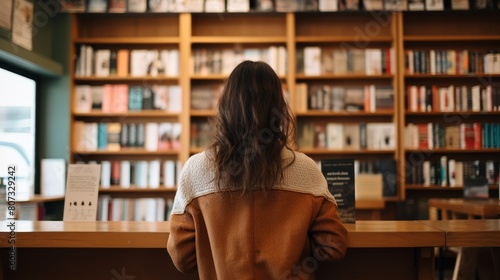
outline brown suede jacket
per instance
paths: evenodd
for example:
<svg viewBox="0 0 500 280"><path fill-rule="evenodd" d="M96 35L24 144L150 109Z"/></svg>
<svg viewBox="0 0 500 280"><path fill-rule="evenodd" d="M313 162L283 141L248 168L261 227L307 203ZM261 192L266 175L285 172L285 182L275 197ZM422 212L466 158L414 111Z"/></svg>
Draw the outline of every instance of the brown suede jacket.
<svg viewBox="0 0 500 280"><path fill-rule="evenodd" d="M335 200L328 190L326 181L316 163L304 154L295 152L296 158L295 162L285 170L285 177L283 183L268 191L253 191L243 195L239 192L216 192L213 183L213 173L206 155L202 153L192 156L186 163L180 175L179 183L170 220L170 235L168 240L167 249L177 269L183 272L198 271L200 279L234 280L253 279L314 279L314 268L322 261L339 261L345 256L347 244L347 231L339 217ZM290 151L283 151L284 160L291 159L292 155Z"/></svg>

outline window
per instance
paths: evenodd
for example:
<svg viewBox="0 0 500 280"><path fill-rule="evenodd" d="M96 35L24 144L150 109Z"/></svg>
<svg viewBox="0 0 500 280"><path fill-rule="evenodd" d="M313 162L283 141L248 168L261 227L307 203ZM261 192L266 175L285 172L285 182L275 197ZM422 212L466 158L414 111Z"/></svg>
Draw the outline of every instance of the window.
<svg viewBox="0 0 500 280"><path fill-rule="evenodd" d="M32 79L17 74L0 68L0 176L6 184L7 167L12 164L17 165L16 176L16 190L17 200L22 200L27 199L34 194L35 162L35 104L36 82Z"/></svg>

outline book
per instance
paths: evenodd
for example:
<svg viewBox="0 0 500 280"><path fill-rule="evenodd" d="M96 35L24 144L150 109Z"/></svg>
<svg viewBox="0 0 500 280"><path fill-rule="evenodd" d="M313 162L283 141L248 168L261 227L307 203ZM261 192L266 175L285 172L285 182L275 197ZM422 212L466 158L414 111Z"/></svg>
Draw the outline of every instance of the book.
<svg viewBox="0 0 500 280"><path fill-rule="evenodd" d="M338 11L338 1L336 0L318 0L318 10L322 12Z"/></svg>
<svg viewBox="0 0 500 280"><path fill-rule="evenodd" d="M127 0L109 0L108 7L108 12L113 13L125 13L127 9Z"/></svg>
<svg viewBox="0 0 500 280"><path fill-rule="evenodd" d="M464 161L463 164L463 195L464 199L468 199L472 200L477 199L489 199L488 181L486 177L484 172L481 172L480 161Z"/></svg>
<svg viewBox="0 0 500 280"><path fill-rule="evenodd" d="M223 0L205 0L204 7L204 11L207 12L213 12L217 13L224 12L225 10L225 1Z"/></svg>
<svg viewBox="0 0 500 280"><path fill-rule="evenodd" d="M87 85L77 85L75 88L74 109L75 112L78 113L90 112L91 111L93 106L91 105L93 104L92 99L92 90L91 86Z"/></svg>
<svg viewBox="0 0 500 280"><path fill-rule="evenodd" d="M58 2L60 5L60 11L63 12L73 12L78 13L85 12L86 6L85 4L85 0L58 0Z"/></svg>
<svg viewBox="0 0 500 280"><path fill-rule="evenodd" d="M92 13L103 13L107 11L108 7L108 1L106 0L88 0L87 5L87 12Z"/></svg>
<svg viewBox="0 0 500 280"><path fill-rule="evenodd" d="M127 0L127 12L133 12L142 13L146 12L147 8L147 0Z"/></svg>
<svg viewBox="0 0 500 280"><path fill-rule="evenodd" d="M227 12L249 12L250 10L250 1L248 0L226 0Z"/></svg>
<svg viewBox="0 0 500 280"><path fill-rule="evenodd" d="M148 0L148 11L150 12L157 13L164 12L168 12L168 0Z"/></svg>
<svg viewBox="0 0 500 280"><path fill-rule="evenodd" d="M345 223L355 223L356 219L355 204L355 184L354 163L354 159L323 159L321 162L321 171L325 177L328 185L328 189L336 200L338 208L338 212L342 222Z"/></svg>
<svg viewBox="0 0 500 280"><path fill-rule="evenodd" d="M425 9L428 11L444 10L444 0L425 0Z"/></svg>
<svg viewBox="0 0 500 280"><path fill-rule="evenodd" d="M65 193L65 189L66 181L65 183L66 173L66 164L65 159L53 158L45 158L41 159L40 166L40 194L48 196L63 196Z"/></svg>

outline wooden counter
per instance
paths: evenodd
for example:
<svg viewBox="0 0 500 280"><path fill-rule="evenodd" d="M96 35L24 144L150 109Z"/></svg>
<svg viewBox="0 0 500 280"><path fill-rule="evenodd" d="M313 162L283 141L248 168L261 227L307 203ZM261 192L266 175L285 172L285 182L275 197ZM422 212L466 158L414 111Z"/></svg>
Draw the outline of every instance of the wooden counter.
<svg viewBox="0 0 500 280"><path fill-rule="evenodd" d="M0 249L3 279L73 279L133 279L124 276L135 276L135 279L197 279L197 274L182 274L176 271L165 248L168 237L168 222L60 222L42 221L38 222L24 221L17 221L15 229L15 252L17 268L15 272L9 271L8 257L11 250L8 241L10 235L9 222L0 222ZM445 232L431 225L410 221L359 221L355 224L348 224L349 236L348 251L344 260L337 263L315 263L313 259L312 265L316 264L318 279L332 279L332 274L337 279L418 279L434 280L434 247L445 246Z"/></svg>

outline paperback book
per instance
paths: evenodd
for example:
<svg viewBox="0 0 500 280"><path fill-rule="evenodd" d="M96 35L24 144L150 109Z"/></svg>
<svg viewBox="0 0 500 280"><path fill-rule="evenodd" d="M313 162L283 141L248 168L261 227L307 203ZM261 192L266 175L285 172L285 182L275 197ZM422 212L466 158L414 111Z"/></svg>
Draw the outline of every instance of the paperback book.
<svg viewBox="0 0 500 280"><path fill-rule="evenodd" d="M326 159L321 161L321 170L327 182L329 191L335 198L337 203L339 215L343 223L355 223L356 219L355 210L355 182L354 159Z"/></svg>

